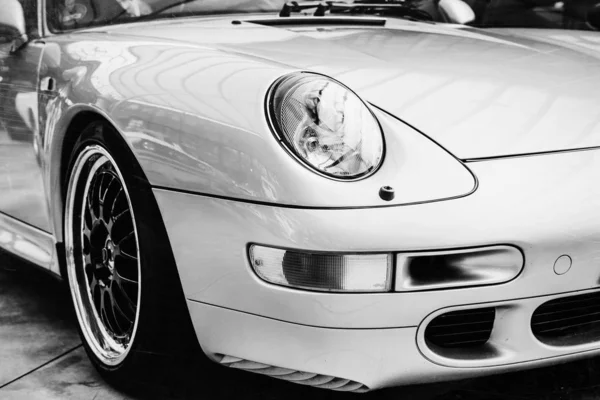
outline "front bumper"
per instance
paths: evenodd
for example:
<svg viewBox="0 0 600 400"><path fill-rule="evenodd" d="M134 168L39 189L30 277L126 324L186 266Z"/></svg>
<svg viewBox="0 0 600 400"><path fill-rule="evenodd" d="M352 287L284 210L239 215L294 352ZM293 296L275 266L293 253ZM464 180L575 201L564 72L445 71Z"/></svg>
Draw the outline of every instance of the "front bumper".
<svg viewBox="0 0 600 400"><path fill-rule="evenodd" d="M522 311L512 315L511 320L504 320L498 328L498 341L502 340L501 335L516 334L502 344L506 351L499 365L479 366L476 362L463 366L450 366L442 364L451 360L429 359L431 352L422 352L423 347L415 345L423 336L418 327L378 329L362 329L322 328L295 324L222 308L192 301L187 302L200 344L208 356L218 363L226 364L221 356L225 355L291 370L340 378L360 383L370 390L387 387L423 383L440 382L545 366L600 354L599 344L568 348L554 348L541 344L524 327L528 326L527 310L536 304L544 302L548 298L538 298L533 301L525 302ZM296 378L296 383L304 383L301 378ZM250 366L249 371L261 372Z"/></svg>
<svg viewBox="0 0 600 400"><path fill-rule="evenodd" d="M538 306L551 299L597 288L600 272L600 184L600 151L582 151L549 155L505 159L469 164L481 184L472 196L454 200L399 207L344 210L330 210L282 208L159 190L155 191L172 245L188 304L200 342L206 353L217 361L225 355L290 369L339 377L363 383L371 389L395 385L453 379L552 363L594 354L600 347L598 342L559 347L546 345L536 339L530 329L531 315ZM354 252L394 252L449 249L506 244L520 247L525 257L525 266L520 276L511 282L495 286L416 292L376 294L338 294L306 292L269 285L256 277L248 263L247 248L249 243L304 250ZM428 321L442 312L475 307L483 304L497 307L498 312L490 341L496 345L494 356L465 359L442 356L430 350L423 339L423 331ZM571 257L573 266L563 276L554 273L554 264L563 254Z"/></svg>

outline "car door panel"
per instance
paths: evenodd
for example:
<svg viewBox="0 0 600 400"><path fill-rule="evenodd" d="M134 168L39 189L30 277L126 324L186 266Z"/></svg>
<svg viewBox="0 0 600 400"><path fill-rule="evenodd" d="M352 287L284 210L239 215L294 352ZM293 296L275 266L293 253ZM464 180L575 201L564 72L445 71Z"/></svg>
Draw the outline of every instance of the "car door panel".
<svg viewBox="0 0 600 400"><path fill-rule="evenodd" d="M39 63L44 47L43 42L31 42L15 52L11 53L9 44L0 44L0 212L50 233L50 226L38 151L37 139L39 135L38 110Z"/></svg>

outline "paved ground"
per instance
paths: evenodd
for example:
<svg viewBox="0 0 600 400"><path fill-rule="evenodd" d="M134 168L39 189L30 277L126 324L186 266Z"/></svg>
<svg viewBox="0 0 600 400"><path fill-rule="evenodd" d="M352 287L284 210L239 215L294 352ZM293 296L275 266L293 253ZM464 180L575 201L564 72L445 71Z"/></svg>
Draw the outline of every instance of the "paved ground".
<svg viewBox="0 0 600 400"><path fill-rule="evenodd" d="M0 399L47 400L94 399L98 400L175 398L167 393L150 392L135 396L121 393L105 384L87 360L76 331L74 316L71 311L69 300L60 283L45 273L23 264L12 257L0 254ZM503 375L448 384L429 385L380 391L360 396L360 400L381 399L469 400L491 399L570 400L600 399L600 358L544 369ZM182 380L188 383L177 391L177 398L244 399L340 399L359 398L359 396L312 389L238 371L226 370L215 378L208 379L198 368L191 366ZM208 396L207 388L210 383L213 388Z"/></svg>

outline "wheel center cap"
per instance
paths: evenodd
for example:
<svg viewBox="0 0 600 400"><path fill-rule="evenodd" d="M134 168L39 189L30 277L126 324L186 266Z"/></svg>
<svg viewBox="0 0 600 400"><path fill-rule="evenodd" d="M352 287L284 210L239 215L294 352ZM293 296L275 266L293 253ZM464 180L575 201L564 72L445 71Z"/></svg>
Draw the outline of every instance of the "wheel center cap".
<svg viewBox="0 0 600 400"><path fill-rule="evenodd" d="M112 240L108 239L106 243L104 248L102 249L102 253L103 263L106 264L111 272L114 268L115 246Z"/></svg>

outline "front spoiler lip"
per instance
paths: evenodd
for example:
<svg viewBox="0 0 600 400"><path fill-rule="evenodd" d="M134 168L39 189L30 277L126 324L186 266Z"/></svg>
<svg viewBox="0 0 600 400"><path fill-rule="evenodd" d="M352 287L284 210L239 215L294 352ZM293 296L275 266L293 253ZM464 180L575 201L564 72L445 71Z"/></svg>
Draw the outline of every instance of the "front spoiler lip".
<svg viewBox="0 0 600 400"><path fill-rule="evenodd" d="M198 338L203 350L209 358L216 362L220 361L220 354L283 368L338 377L363 383L372 390L386 387L457 380L548 366L589 357L600 354L600 348L574 349L570 348L556 349L537 344L540 349L538 357L524 358L516 362L494 365L470 366L448 366L433 361L426 356L418 344L419 328L411 327L378 329L374 328L363 329L329 328L306 326L200 303L192 301L189 306Z"/></svg>

